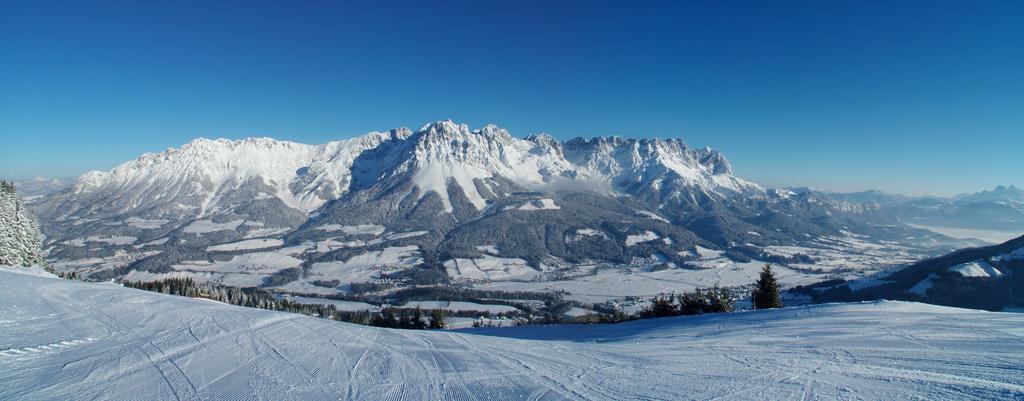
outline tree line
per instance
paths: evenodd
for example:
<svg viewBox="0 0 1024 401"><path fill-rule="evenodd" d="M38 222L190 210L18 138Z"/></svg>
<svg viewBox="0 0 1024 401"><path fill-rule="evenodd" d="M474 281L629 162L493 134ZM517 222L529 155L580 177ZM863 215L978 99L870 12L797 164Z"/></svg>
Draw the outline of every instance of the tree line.
<svg viewBox="0 0 1024 401"><path fill-rule="evenodd" d="M345 322L379 327L409 329L442 329L447 327L444 310L436 309L426 311L419 309L385 307L378 311L343 311L330 304L305 304L278 297L263 288L245 288L199 283L189 278L173 278L151 282L122 282L123 286L167 294L209 299L234 305L270 310L298 313ZM614 323L637 319L713 313L726 313L735 311L735 297L729 289L719 287L701 288L680 294L662 295L655 297L649 307L636 314L628 314L617 310L612 313L597 313L564 320L560 315L573 305L555 296L545 299L545 308L514 319L516 325L539 325L565 323ZM752 294L752 305L756 309L782 308L779 285L769 264L762 269ZM490 298L480 297L477 301L495 302ZM488 293L483 294L470 291L473 295L500 295Z"/></svg>
<svg viewBox="0 0 1024 401"><path fill-rule="evenodd" d="M429 317L419 308L411 309L386 307L377 312L368 310L358 311L339 310L332 304L307 304L295 302L285 298L278 298L271 292L258 288L245 288L197 283L190 278L172 278L158 281L146 282L123 281L122 285L132 288L172 295L209 299L233 305L269 310L297 313L345 322L380 327L408 329L441 329L447 327L444 311L436 309L429 311Z"/></svg>

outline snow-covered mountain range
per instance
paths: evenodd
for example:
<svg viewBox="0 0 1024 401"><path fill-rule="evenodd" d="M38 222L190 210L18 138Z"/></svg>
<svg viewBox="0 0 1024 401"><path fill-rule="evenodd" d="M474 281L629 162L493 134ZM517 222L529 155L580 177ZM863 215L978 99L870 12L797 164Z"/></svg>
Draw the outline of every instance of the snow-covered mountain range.
<svg viewBox="0 0 1024 401"><path fill-rule="evenodd" d="M836 200L882 209L902 222L959 238L973 237L992 243L999 243L1024 234L1024 190L1011 185L1007 186L1000 185L991 190L948 197L936 197L932 196L912 197L876 191L867 191L847 194L829 193L830 197Z"/></svg>
<svg viewBox="0 0 1024 401"><path fill-rule="evenodd" d="M818 244L824 238L860 235L891 244L900 243L921 252L958 246L945 237L903 225L876 204L838 199L815 191L795 189L766 189L734 175L729 162L717 150L690 147L680 139L578 138L562 142L542 133L521 138L493 125L474 130L451 121L439 121L414 130L400 128L314 146L265 138L237 140L197 139L179 148L145 154L106 172L88 172L66 189L34 198L29 203L41 220L51 260L60 268L114 278L136 271L163 274L185 271L215 277L225 268L218 263L248 255L259 260L237 261L234 266L258 266L241 284L259 285L270 274L287 269L301 269L300 277L315 276L323 264L344 264L371 252L395 256L377 265L420 265L442 280L532 279L559 266L596 262L617 264L658 263L682 269L698 257L697 247L718 250L733 260L809 261L805 255L782 256L765 252L768 247Z"/></svg>
<svg viewBox="0 0 1024 401"><path fill-rule="evenodd" d="M149 218L173 217L187 212L199 216L217 212L219 206L232 207L230 193L254 186L265 196L277 198L291 208L308 213L346 193L374 185L406 174L417 190L417 200L432 192L442 200L445 212L452 213L448 185L454 184L478 211L486 206L486 201L500 195L487 185L478 190L476 180L501 180L521 188L536 189L583 182L575 188L605 188L611 191L664 193L666 197L681 196L680 189L695 188L710 194L764 192L760 187L733 176L729 164L719 152L708 149L692 149L680 140L639 140L616 138L576 139L563 144L544 134L521 139L512 137L507 131L491 125L475 131L450 121L441 121L412 132L406 129L370 133L359 137L316 146L256 137L237 141L197 139L179 148L143 155L106 172L90 171L79 178L70 194L80 204L102 201L102 208L76 207L68 210L68 215L127 212L140 208L157 209ZM177 207L165 211L156 207L166 203Z"/></svg>

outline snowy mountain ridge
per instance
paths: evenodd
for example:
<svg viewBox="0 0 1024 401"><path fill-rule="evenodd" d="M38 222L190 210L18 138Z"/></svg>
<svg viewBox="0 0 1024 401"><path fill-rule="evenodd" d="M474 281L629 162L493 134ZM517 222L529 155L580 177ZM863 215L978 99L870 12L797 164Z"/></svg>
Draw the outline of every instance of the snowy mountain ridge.
<svg viewBox="0 0 1024 401"><path fill-rule="evenodd" d="M354 161L369 150L381 150L383 144L392 142L380 160L386 165L372 166L376 176L361 176L369 181L411 172L421 197L431 191L441 195L449 212L453 209L447 199L447 184L453 180L479 210L486 205L486 197L477 190L475 180L499 176L523 187L536 188L568 181L599 181L616 190L627 192L645 187L657 192L668 182L712 193L751 193L764 192L757 185L733 176L730 165L719 152L707 148L700 150L690 148L680 139L578 138L561 143L546 135L534 135L524 139L514 137L506 130L490 125L476 131L448 120L425 125L414 133L402 128L316 145L310 145L267 138L251 138L236 140L199 138L180 147L143 155L105 172L91 171L81 176L73 187L73 194L79 197L111 191L131 200L122 204L123 211L148 203L173 200L184 208L199 207L197 215L202 216L217 204L219 194L236 189L252 179L272 189L271 194L291 207L308 213L349 191ZM181 202L180 196L194 197L190 202Z"/></svg>
<svg viewBox="0 0 1024 401"><path fill-rule="evenodd" d="M126 162L107 172L91 171L81 176L74 185L73 194L84 195L109 189L116 189L130 194L134 192L144 194L152 188L174 189L157 195L156 199L167 197L173 198L179 194L202 195L207 198L206 205L218 192L236 188L251 179L257 179L276 190L274 194L291 206L308 212L321 206L325 201L336 198L345 190L350 177L349 169L353 159L366 149L372 148L394 136L396 132L372 132L363 136L347 140L335 141L320 145L309 145L269 138L251 138L236 140L198 138L177 149L171 148L159 153L146 153L134 160Z"/></svg>

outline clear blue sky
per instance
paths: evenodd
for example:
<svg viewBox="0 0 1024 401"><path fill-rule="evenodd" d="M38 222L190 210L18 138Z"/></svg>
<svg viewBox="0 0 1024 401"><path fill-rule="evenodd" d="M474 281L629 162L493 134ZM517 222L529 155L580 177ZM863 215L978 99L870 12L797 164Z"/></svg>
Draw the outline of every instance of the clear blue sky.
<svg viewBox="0 0 1024 401"><path fill-rule="evenodd" d="M543 130L561 138L602 135L681 137L691 144L722 149L739 175L766 185L804 185L847 191L874 188L909 194L950 194L1024 182L1024 1L917 2L867 1L747 2L736 1L623 3L583 2L397 2L172 1L0 2L0 176L73 176L90 169L108 169L139 154L182 144L197 136L238 138L261 135L315 144L397 126L414 127L447 117L476 127L492 122L522 136Z"/></svg>

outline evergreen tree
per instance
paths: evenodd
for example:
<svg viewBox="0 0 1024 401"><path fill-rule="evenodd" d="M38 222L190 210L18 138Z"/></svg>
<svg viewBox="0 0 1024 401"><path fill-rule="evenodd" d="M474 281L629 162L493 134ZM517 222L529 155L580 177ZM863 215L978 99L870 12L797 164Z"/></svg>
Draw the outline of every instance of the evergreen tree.
<svg viewBox="0 0 1024 401"><path fill-rule="evenodd" d="M753 306L757 309L766 309L783 307L783 305L780 299L780 291L778 283L773 273L770 264L764 267L757 282L755 283L756 287L752 294Z"/></svg>
<svg viewBox="0 0 1024 401"><path fill-rule="evenodd" d="M445 317L443 313L440 309L434 309L431 313L429 324L429 329L444 329L447 325L445 321Z"/></svg>
<svg viewBox="0 0 1024 401"><path fill-rule="evenodd" d="M423 320L423 314L421 308L417 306L414 311L412 316L412 320L411 324L413 329L426 329L426 324Z"/></svg>
<svg viewBox="0 0 1024 401"><path fill-rule="evenodd" d="M652 303L649 314L653 317L660 317L675 316L678 314L678 310L675 304L675 297L674 294L666 298L662 295L655 298Z"/></svg>
<svg viewBox="0 0 1024 401"><path fill-rule="evenodd" d="M731 292L726 288L716 287L707 290L706 295L708 302L705 313L724 313L733 311L735 302Z"/></svg>
<svg viewBox="0 0 1024 401"><path fill-rule="evenodd" d="M6 181L0 181L0 265L24 266L43 265L42 252L42 236L35 220L23 206L17 197L14 184Z"/></svg>

